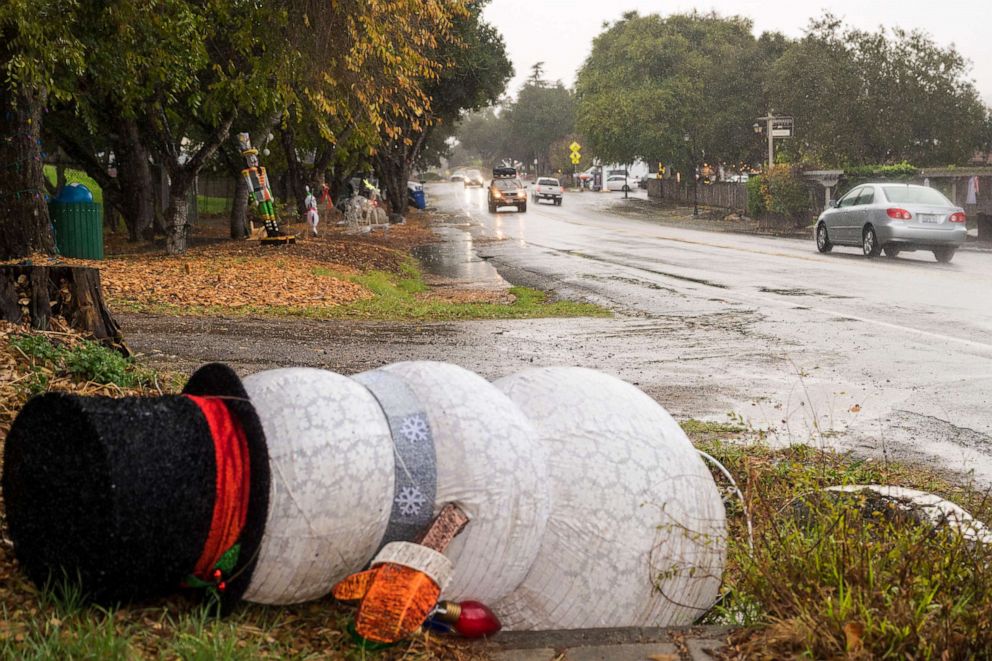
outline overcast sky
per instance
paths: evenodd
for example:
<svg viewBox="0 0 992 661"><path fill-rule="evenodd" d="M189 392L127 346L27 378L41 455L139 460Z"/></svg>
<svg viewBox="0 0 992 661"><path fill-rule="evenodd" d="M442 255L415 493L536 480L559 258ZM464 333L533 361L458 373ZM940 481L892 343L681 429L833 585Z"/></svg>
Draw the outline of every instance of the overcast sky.
<svg viewBox="0 0 992 661"><path fill-rule="evenodd" d="M592 39L603 30L603 21L616 21L625 11L636 10L643 14L714 10L723 15L739 14L753 19L756 34L773 29L794 37L801 36L811 17L822 15L824 9L863 29L873 29L880 26L924 29L941 45L953 44L972 64L971 76L987 104L992 104L992 0L820 0L812 2L793 0L711 0L695 2L684 0L492 0L485 10L485 18L502 32L516 73L508 91L515 93L535 62L545 61L545 77L572 85L577 70L590 52Z"/></svg>

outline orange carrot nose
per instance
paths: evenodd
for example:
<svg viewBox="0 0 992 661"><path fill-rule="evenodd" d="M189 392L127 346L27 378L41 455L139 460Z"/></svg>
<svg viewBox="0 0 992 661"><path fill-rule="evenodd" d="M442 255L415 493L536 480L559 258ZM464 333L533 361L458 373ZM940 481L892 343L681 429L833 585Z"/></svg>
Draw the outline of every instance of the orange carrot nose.
<svg viewBox="0 0 992 661"><path fill-rule="evenodd" d="M451 540L468 523L468 518L456 506L449 504L444 507L419 544L404 542L393 542L385 545L372 563L372 568L346 577L331 589L335 598L342 601L360 601L356 622L356 632L365 639L378 643L394 643L413 634L422 626L439 600L441 591L450 579L453 568L450 561L441 553Z"/></svg>
<svg viewBox="0 0 992 661"><path fill-rule="evenodd" d="M421 627L440 597L440 587L424 573L412 568L393 564L384 564L362 574L374 574L374 578L368 582L356 619L356 631L362 637L375 642L392 643L409 637Z"/></svg>

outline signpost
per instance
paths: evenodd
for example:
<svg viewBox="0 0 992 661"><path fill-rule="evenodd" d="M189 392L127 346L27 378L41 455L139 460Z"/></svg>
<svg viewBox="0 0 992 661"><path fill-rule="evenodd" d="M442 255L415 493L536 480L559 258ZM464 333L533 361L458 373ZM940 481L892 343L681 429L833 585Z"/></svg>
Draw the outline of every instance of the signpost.
<svg viewBox="0 0 992 661"><path fill-rule="evenodd" d="M774 138L789 138L794 137L794 118L789 116L774 116L770 110L767 116L758 118L759 122L765 122L764 128L758 122L754 126L755 132L759 134L763 131L767 134L768 146L768 168L770 170L774 163Z"/></svg>

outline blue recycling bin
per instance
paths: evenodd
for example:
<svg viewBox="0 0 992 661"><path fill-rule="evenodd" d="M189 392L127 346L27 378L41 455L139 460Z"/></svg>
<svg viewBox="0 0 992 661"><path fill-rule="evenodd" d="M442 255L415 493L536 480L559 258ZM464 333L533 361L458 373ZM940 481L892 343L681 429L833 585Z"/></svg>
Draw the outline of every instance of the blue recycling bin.
<svg viewBox="0 0 992 661"><path fill-rule="evenodd" d="M412 184L408 184L408 192L409 204L421 210L426 209L426 197L422 184Z"/></svg>

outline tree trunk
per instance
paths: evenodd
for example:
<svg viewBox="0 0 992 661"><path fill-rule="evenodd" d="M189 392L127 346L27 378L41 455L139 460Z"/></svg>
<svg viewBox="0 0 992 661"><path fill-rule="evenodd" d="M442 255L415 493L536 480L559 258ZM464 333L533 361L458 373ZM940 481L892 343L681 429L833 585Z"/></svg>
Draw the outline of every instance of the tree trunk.
<svg viewBox="0 0 992 661"><path fill-rule="evenodd" d="M121 191L121 205L130 240L134 242L145 236L149 239L154 221L154 185L149 158L149 151L143 142L138 123L132 119L122 120L115 146L115 152L117 159L118 180Z"/></svg>
<svg viewBox="0 0 992 661"><path fill-rule="evenodd" d="M66 185L67 181L66 182L65 166L60 164L61 165L56 166L56 190L55 195L59 195Z"/></svg>
<svg viewBox="0 0 992 661"><path fill-rule="evenodd" d="M280 135L287 162L286 179L286 200L288 204L291 198L297 209L297 213L301 218L306 212L305 200L306 196L305 187L305 174L303 165L299 161L296 149L294 133L290 125L280 129Z"/></svg>
<svg viewBox="0 0 992 661"><path fill-rule="evenodd" d="M402 222L408 202L407 182L411 174L412 168L411 161L406 158L406 149L401 147L398 153L384 153L376 156L376 169L383 185L385 197L390 206L391 211L390 222Z"/></svg>
<svg viewBox="0 0 992 661"><path fill-rule="evenodd" d="M4 168L0 177L0 260L25 257L35 251L54 254L55 248L45 196L46 187L41 156L40 133L43 109L47 98L46 91L29 90L11 91L5 82L0 81L0 167Z"/></svg>
<svg viewBox="0 0 992 661"><path fill-rule="evenodd" d="M193 181L192 177L180 170L170 172L170 182L168 200L168 206L165 213L166 237L166 249L168 254L173 255L183 254L187 249L187 240L191 229L188 222L188 193Z"/></svg>
<svg viewBox="0 0 992 661"><path fill-rule="evenodd" d="M161 120L157 128L153 123L153 130L157 129L164 154L167 160L169 178L168 205L165 216L166 242L167 253L171 255L181 254L186 251L189 232L189 212L187 196L194 184L198 174L208 159L216 153L220 146L228 137L236 112L231 112L214 128L194 153L181 162L183 135L172 135L165 113L161 111Z"/></svg>
<svg viewBox="0 0 992 661"><path fill-rule="evenodd" d="M121 330L105 304L101 287L99 270L89 267L6 265L0 267L0 318L13 323L29 323L31 327L40 330L66 330L70 328L90 334L96 339L125 351Z"/></svg>
<svg viewBox="0 0 992 661"><path fill-rule="evenodd" d="M247 219L248 199L249 193L247 181L238 171L235 179L236 183L230 218L230 235L232 239L241 239L247 237L249 233Z"/></svg>

